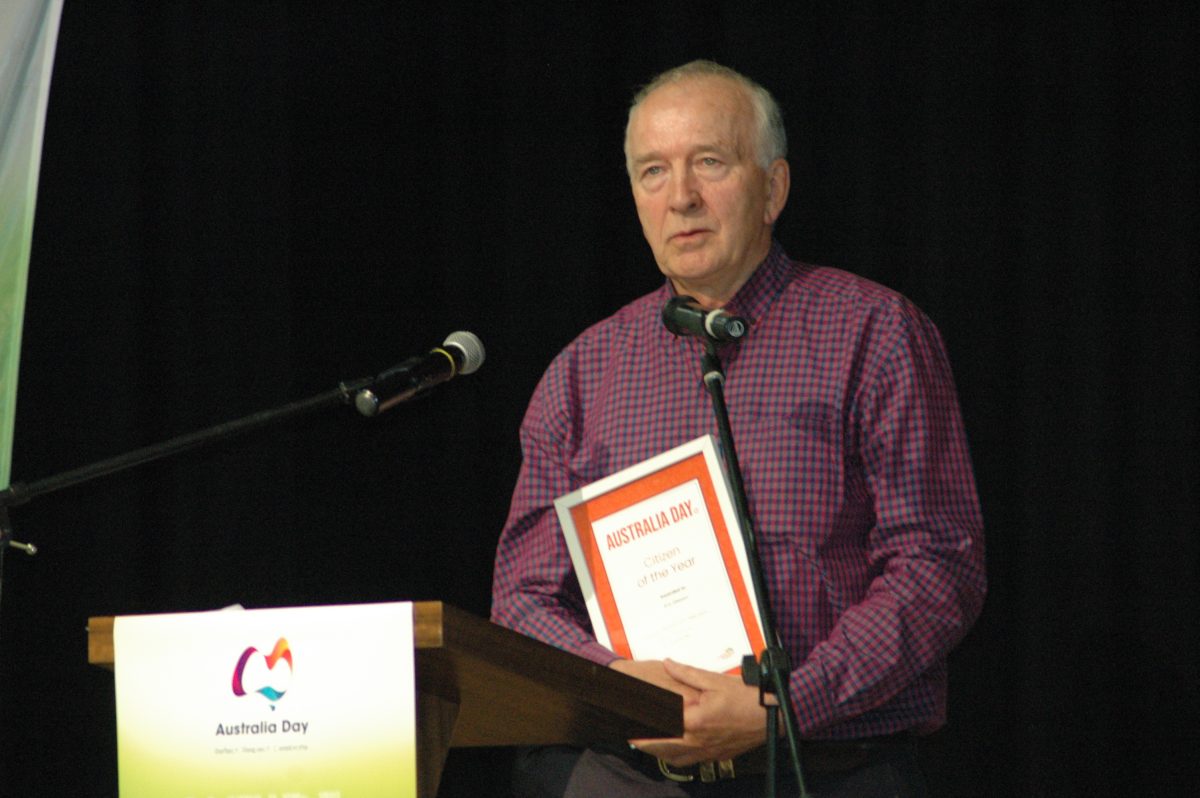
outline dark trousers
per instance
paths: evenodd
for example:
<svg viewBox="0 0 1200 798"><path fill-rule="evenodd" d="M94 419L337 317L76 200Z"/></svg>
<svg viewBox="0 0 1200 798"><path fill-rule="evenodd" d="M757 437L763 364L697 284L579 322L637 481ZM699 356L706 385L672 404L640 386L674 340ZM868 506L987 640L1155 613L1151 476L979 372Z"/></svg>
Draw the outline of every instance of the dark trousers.
<svg viewBox="0 0 1200 798"><path fill-rule="evenodd" d="M733 778L704 783L698 779L684 783L669 780L661 774L655 760L639 752L620 749L579 749L561 746L518 750L514 766L513 795L517 798L719 798L760 798L766 794L765 776L740 774ZM903 738L872 746L851 765L832 764L819 757L820 750L812 750L812 761L806 765L802 762L805 784L811 798L925 798L927 793L917 761L914 740ZM781 772L776 792L777 798L792 798L800 794L788 759L780 756ZM819 742L801 746L817 749Z"/></svg>

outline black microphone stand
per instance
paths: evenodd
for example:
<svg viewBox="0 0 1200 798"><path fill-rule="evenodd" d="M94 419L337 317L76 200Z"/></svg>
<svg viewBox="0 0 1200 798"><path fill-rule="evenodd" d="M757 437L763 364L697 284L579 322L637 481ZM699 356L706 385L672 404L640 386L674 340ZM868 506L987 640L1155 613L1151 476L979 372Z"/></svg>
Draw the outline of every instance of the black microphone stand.
<svg viewBox="0 0 1200 798"><path fill-rule="evenodd" d="M788 749L801 798L808 797L800 759L798 726L787 682L791 669L789 658L778 637L771 610L756 538L734 442L723 390L725 378L714 340L703 337L705 352L702 359L703 383L711 397L727 468L730 485L747 555L766 647L757 661L753 655L745 657L742 666L742 676L745 683L759 688L760 703L766 710L766 749L767 753L766 798L775 798L778 742L777 713L766 702L766 694L774 694L779 701Z"/></svg>
<svg viewBox="0 0 1200 798"><path fill-rule="evenodd" d="M4 555L9 547L20 549L33 556L38 551L34 545L13 541L7 508L25 503L37 496L55 491L207 444L226 439L250 430L277 423L327 407L351 404L357 392L374 384L377 378L370 377L341 383L335 389L273 409L258 412L234 421L223 423L197 432L181 435L163 442L30 483L16 482L0 491L0 599L2 597Z"/></svg>

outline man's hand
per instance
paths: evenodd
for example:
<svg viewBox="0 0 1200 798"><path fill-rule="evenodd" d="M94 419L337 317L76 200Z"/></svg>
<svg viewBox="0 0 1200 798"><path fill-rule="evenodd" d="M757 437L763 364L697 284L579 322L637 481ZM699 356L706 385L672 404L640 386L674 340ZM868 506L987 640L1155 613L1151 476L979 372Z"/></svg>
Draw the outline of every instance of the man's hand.
<svg viewBox="0 0 1200 798"><path fill-rule="evenodd" d="M740 677L707 671L667 660L640 662L621 660L613 663L614 668L684 695L684 736L672 739L648 739L631 741L637 748L674 766L687 766L698 762L728 759L764 744L766 723L765 710L760 706L758 688L744 685Z"/></svg>
<svg viewBox="0 0 1200 798"><path fill-rule="evenodd" d="M618 659L611 663L610 668L679 694L683 696L685 706L689 703L699 699L700 693L697 689L681 682L669 675L664 661L656 660L634 660Z"/></svg>

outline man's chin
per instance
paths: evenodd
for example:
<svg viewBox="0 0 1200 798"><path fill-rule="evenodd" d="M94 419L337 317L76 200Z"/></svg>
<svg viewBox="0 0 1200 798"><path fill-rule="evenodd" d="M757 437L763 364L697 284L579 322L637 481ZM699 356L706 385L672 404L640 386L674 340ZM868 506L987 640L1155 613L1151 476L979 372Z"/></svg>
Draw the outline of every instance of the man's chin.
<svg viewBox="0 0 1200 798"><path fill-rule="evenodd" d="M697 255L693 257L672 258L663 270L666 275L676 281L687 282L705 279L717 270L710 257Z"/></svg>

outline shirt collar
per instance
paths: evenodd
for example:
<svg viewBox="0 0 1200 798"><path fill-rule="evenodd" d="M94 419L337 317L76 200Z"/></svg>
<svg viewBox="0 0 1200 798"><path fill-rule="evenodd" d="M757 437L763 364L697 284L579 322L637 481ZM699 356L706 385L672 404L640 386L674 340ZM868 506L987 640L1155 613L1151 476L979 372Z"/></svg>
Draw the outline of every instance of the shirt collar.
<svg viewBox="0 0 1200 798"><path fill-rule="evenodd" d="M725 307L732 314L742 316L752 326L765 316L774 301L780 294L788 283L791 270L791 263L779 242L773 239L770 250L764 260Z"/></svg>

